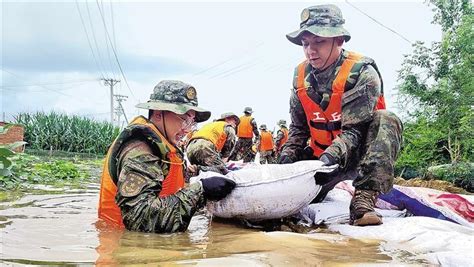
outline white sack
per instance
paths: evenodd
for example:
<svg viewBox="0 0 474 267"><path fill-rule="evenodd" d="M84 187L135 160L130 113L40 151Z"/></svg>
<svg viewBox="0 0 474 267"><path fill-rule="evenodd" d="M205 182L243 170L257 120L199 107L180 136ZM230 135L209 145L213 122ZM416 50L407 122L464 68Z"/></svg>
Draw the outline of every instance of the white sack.
<svg viewBox="0 0 474 267"><path fill-rule="evenodd" d="M250 164L239 170L230 172L225 176L211 172L202 172L199 176L191 178L191 182L195 182L203 178L214 176L223 176L236 182L236 188L225 198L217 202L209 201L206 208L217 217L228 218L236 218L247 219L255 221L285 217L293 214L308 204L313 200L320 190L320 186L315 184L314 175L317 171L326 172L330 171L335 167L323 167L321 161L313 160L311 161L302 161L291 164L268 164L264 165L256 164Z"/></svg>

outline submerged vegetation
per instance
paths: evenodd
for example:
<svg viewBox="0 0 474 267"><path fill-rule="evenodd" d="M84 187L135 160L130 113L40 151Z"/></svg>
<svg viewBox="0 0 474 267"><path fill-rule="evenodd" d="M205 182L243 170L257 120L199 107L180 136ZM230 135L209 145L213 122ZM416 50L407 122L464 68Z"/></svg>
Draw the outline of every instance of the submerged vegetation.
<svg viewBox="0 0 474 267"><path fill-rule="evenodd" d="M28 188L38 184L44 185L59 186L69 185L70 186L79 186L84 183L90 181L97 181L100 170L103 160L71 158L63 158L43 156L35 156L21 153L12 156L11 176L0 176L0 187L5 190L19 189Z"/></svg>

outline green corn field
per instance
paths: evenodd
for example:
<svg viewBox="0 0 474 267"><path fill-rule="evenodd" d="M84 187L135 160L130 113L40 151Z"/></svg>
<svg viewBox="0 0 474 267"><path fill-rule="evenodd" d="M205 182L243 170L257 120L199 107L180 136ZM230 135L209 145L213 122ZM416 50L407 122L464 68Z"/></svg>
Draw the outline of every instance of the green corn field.
<svg viewBox="0 0 474 267"><path fill-rule="evenodd" d="M14 117L16 122L23 125L25 129L25 135L24 139L27 143L27 147L31 149L50 150L56 150L72 152L100 154L105 154L108 148L119 133L120 129L107 122L100 122L87 118L74 115L71 116L53 111L47 114L43 112L29 113L21 113Z"/></svg>

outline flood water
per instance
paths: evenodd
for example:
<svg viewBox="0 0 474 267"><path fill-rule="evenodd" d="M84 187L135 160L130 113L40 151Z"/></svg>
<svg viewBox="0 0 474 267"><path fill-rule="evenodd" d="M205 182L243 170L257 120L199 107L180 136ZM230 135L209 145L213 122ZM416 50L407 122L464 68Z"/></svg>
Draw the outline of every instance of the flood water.
<svg viewBox="0 0 474 267"><path fill-rule="evenodd" d="M0 262L3 266L28 264L39 265L89 265L122 264L139 265L145 264L160 265L238 266L325 266L383 264L392 264L398 261L380 251L380 242L375 240L356 240L332 233L301 234L284 232L266 232L243 228L236 225L213 221L203 213L194 217L187 232L167 235L123 231L112 229L105 229L97 222L98 184L90 184L86 190L74 190L58 193L47 192L39 194L28 194L16 201L0 203Z"/></svg>

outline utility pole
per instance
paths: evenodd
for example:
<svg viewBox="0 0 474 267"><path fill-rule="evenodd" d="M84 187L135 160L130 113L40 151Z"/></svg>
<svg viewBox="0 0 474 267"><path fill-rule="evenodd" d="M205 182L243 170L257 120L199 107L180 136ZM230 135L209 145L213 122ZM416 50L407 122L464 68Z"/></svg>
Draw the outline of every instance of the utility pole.
<svg viewBox="0 0 474 267"><path fill-rule="evenodd" d="M110 117L111 115L110 121L113 126L114 123L114 110L113 97L114 95L113 90L114 86L121 80L117 80L110 78L111 79L106 79L104 78L100 80L102 80L104 81L104 85L109 85L110 87Z"/></svg>
<svg viewBox="0 0 474 267"><path fill-rule="evenodd" d="M126 122L128 125L128 120L125 113L124 109L122 105L122 102L125 101L128 96L122 95L114 95L116 102L117 100L118 106L115 110L115 112L117 119L117 126L121 127L120 118L123 113Z"/></svg>

